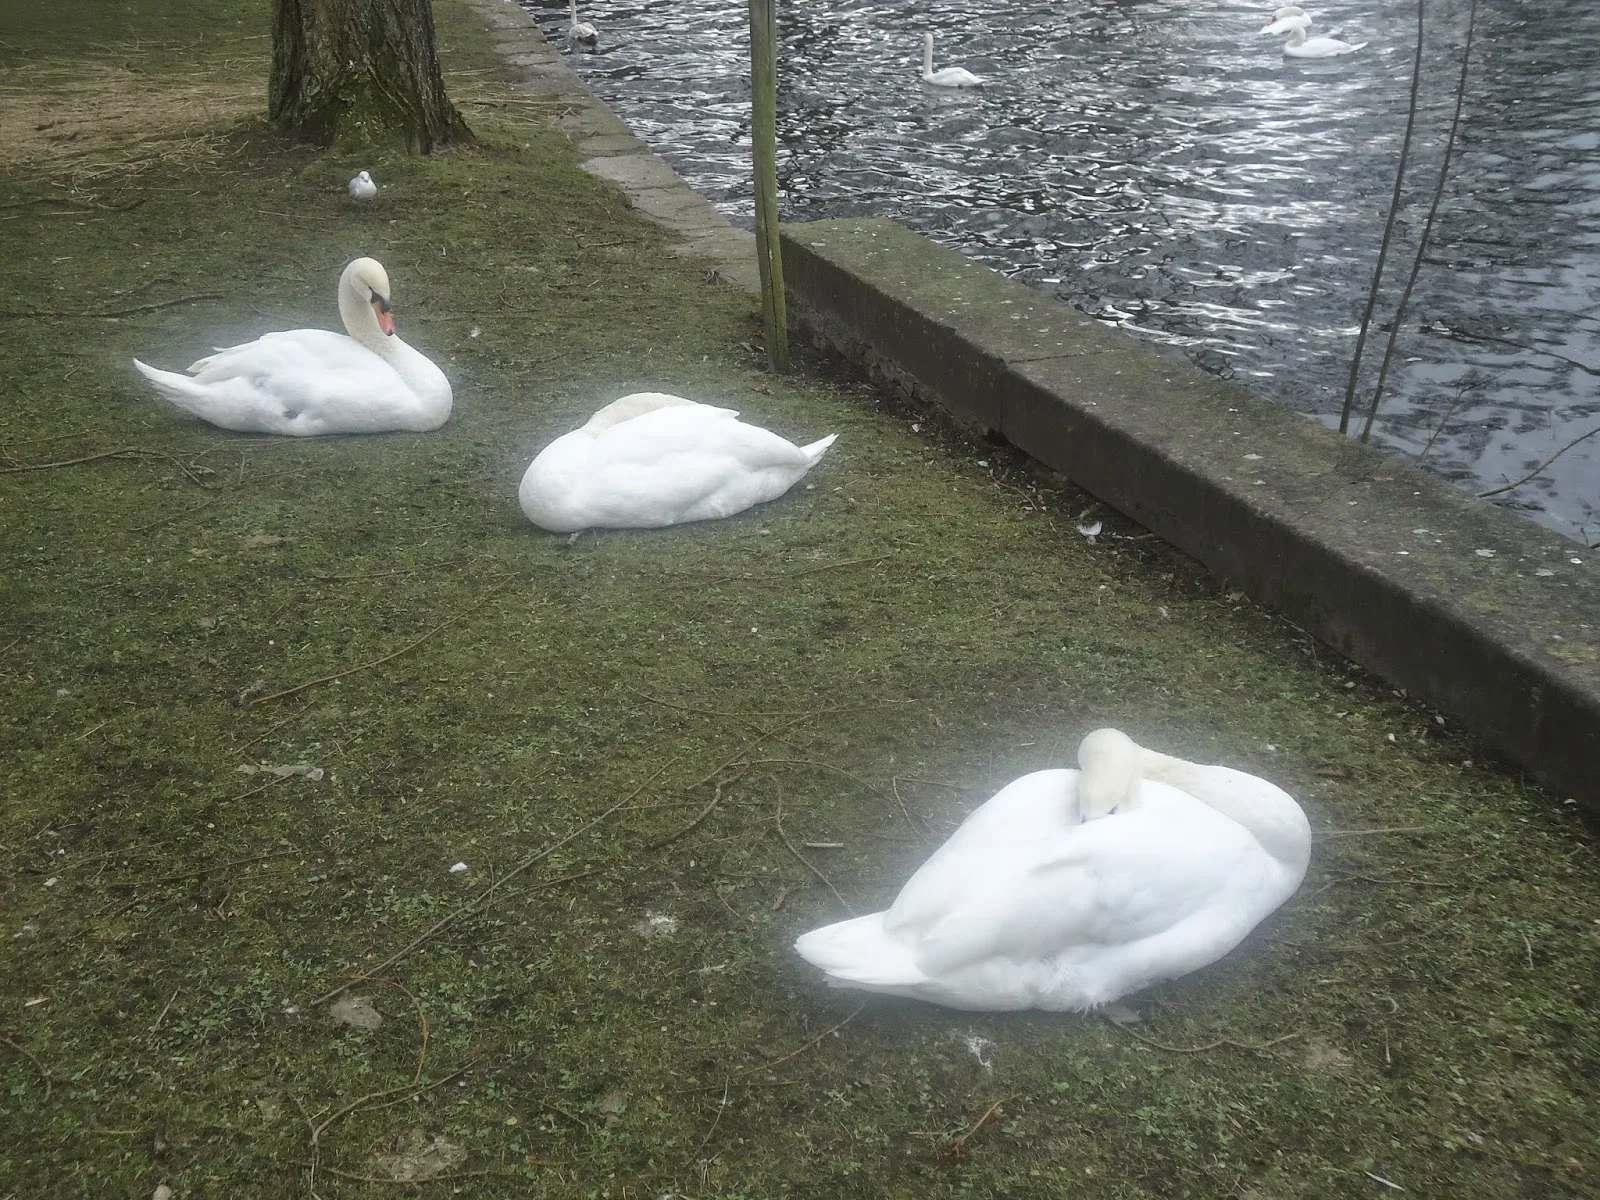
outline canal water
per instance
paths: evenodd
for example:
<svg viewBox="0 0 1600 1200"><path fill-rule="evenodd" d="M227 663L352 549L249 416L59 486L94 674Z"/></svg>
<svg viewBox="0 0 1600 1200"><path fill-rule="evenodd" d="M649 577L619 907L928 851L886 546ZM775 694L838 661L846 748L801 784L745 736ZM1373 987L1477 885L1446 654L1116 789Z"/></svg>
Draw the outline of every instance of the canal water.
<svg viewBox="0 0 1600 1200"><path fill-rule="evenodd" d="M1406 121L1417 10L1399 0L1312 1L1313 33L1368 44L1354 55L1323 61L1284 58L1279 38L1261 33L1269 5L1199 0L996 0L986 7L952 0L780 0L779 182L785 219L886 214L1103 320L1182 350L1200 366L1299 411L1336 423L1388 207ZM1432 237L1399 333L1373 441L1480 493L1551 464L1495 500L1585 544L1600 542L1600 435L1560 450L1600 424L1600 6L1480 0L1462 127ZM629 126L735 222L750 225L748 16L740 0L582 0L580 17L601 28L598 51L573 51L570 63ZM1412 158L1356 403L1364 411L1433 193L1454 101L1467 0L1431 0ZM920 82L922 31L936 33L936 66L963 65L987 81L980 91L937 90ZM554 44L565 46L566 8L545 0L523 0Z"/></svg>

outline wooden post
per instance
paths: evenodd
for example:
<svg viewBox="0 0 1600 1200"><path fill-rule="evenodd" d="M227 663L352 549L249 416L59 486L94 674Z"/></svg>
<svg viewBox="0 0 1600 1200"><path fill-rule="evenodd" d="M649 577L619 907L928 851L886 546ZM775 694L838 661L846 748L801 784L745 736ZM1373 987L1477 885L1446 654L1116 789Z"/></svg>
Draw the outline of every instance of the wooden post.
<svg viewBox="0 0 1600 1200"><path fill-rule="evenodd" d="M765 332L770 370L786 373L789 363L783 276L779 239L775 151L776 135L776 40L775 0L750 0L752 107L752 150L754 181L757 261L761 280Z"/></svg>

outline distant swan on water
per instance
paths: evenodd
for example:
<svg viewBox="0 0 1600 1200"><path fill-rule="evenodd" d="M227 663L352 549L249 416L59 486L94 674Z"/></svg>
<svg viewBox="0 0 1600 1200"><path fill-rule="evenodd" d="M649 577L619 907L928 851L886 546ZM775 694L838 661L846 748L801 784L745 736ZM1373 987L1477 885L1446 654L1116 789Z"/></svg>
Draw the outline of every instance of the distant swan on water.
<svg viewBox="0 0 1600 1200"><path fill-rule="evenodd" d="M592 48L598 43L598 31L595 26L589 23L578 21L576 0L569 0L569 18L570 22L566 35L568 39Z"/></svg>
<svg viewBox="0 0 1600 1200"><path fill-rule="evenodd" d="M949 67L934 71L933 66L934 34L930 31L923 34L924 53L921 77L924 82L934 86L953 88L981 87L984 81L963 67Z"/></svg>
<svg viewBox="0 0 1600 1200"><path fill-rule="evenodd" d="M1277 34L1288 33L1288 38L1283 51L1286 56L1304 58L1322 58L1346 55L1364 48L1368 43L1364 42L1353 44L1329 37L1307 37L1312 22L1301 6L1286 6L1275 11L1272 19L1262 32Z"/></svg>

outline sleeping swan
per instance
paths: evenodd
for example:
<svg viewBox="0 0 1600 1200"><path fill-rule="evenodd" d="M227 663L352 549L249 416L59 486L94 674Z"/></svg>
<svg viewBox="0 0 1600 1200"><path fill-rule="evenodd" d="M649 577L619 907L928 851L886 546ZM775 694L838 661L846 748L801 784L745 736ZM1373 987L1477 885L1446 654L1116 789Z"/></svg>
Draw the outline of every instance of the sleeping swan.
<svg viewBox="0 0 1600 1200"><path fill-rule="evenodd" d="M338 306L349 336L315 328L269 333L254 341L216 351L192 364L185 375L155 369L136 359L134 364L171 403L213 424L231 430L297 436L394 431L431 431L447 421L453 405L449 381L434 363L395 335L389 280L382 265L370 258L357 258L346 267L339 282Z"/></svg>
<svg viewBox="0 0 1600 1200"><path fill-rule="evenodd" d="M908 996L966 1010L1089 1010L1157 982L1187 974L1223 957L1300 886L1310 858L1310 825L1296 801L1271 783L1226 767L1198 765L1143 749L1117 730L1101 729L1082 739L1078 770L1044 770L1015 780L977 809L915 873L887 910L817 929L796 940L797 953L826 973L830 985Z"/></svg>
<svg viewBox="0 0 1600 1200"><path fill-rule="evenodd" d="M655 528L728 516L782 495L813 467L836 438L834 434L800 447L770 431L738 421L738 412L661 393L637 393L620 398L595 413L585 425L556 439L533 460L519 486L519 503L528 520L551 532L572 533L589 528Z"/></svg>

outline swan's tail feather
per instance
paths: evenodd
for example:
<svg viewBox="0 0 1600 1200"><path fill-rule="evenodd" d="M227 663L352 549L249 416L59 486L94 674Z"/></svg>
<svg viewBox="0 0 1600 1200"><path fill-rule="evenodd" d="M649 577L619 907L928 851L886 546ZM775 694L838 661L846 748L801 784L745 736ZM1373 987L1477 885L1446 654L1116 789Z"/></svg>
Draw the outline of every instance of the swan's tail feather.
<svg viewBox="0 0 1600 1200"><path fill-rule="evenodd" d="M181 409L196 415L204 416L204 396L199 386L187 376L154 368L135 358L133 363L138 371L145 376L164 397Z"/></svg>
<svg viewBox="0 0 1600 1200"><path fill-rule="evenodd" d="M795 941L795 949L801 956L828 974L830 984L875 990L900 991L928 983L928 978L916 964L908 946L888 936L883 927L884 913L876 913L812 930Z"/></svg>
<svg viewBox="0 0 1600 1200"><path fill-rule="evenodd" d="M831 434L816 441L801 447L802 452L806 457L810 465L814 465L826 451L836 440L838 434Z"/></svg>

